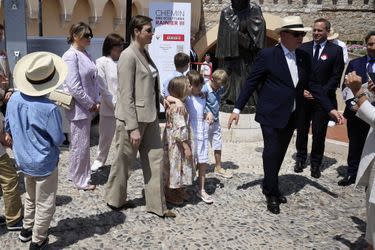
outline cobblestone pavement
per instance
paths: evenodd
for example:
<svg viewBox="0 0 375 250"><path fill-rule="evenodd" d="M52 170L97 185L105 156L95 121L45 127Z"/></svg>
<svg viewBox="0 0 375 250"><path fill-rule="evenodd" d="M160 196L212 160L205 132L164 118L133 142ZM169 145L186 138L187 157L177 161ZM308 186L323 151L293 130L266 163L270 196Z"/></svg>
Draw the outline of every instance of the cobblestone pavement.
<svg viewBox="0 0 375 250"><path fill-rule="evenodd" d="M180 207L173 208L177 215L176 219L163 219L145 212L144 200L142 196L143 178L139 163L130 178L129 199L138 204L136 208L117 212L109 210L103 199L105 185L110 165L92 176L99 187L93 192L77 191L67 179L68 151L62 151L59 167L59 184L56 212L49 231L50 245L51 249L69 248L74 249L268 249L273 248L286 249L361 249L366 246L364 239L365 226L364 189L353 190L353 186L344 188L337 186L338 177L345 172L345 163L346 155L334 154L327 154L324 160L322 177L317 180L310 177L308 168L301 174L294 174L293 169L294 146L292 143L284 162L280 175L281 191L288 197L288 204L281 204L281 214L273 215L266 211L266 204L260 188L262 177L262 143L223 143L223 166L234 173L233 178L228 180L217 177L212 173L212 164L208 172L207 189L216 201L211 205L205 204L193 195L190 202ZM3 226L0 230L0 249L24 249L29 246L19 241L17 232L7 232ZM97 146L91 147L92 159L96 152ZM3 213L3 202L1 198L0 203L0 213ZM111 150L108 165L112 162L113 154ZM195 187L188 190L194 195Z"/></svg>

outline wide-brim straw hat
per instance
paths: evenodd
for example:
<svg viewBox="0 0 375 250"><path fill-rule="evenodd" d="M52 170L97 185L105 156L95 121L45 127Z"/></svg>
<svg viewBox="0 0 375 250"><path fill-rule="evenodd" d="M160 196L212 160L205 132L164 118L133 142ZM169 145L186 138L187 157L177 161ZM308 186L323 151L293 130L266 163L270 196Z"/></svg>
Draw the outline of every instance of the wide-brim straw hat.
<svg viewBox="0 0 375 250"><path fill-rule="evenodd" d="M278 34L279 33L282 31L289 31L306 32L311 31L311 27L304 27L302 20L300 16L288 16L281 19L280 27L275 30Z"/></svg>
<svg viewBox="0 0 375 250"><path fill-rule="evenodd" d="M327 40L333 40L338 38L339 37L339 33L335 32L334 28L331 28L330 30L329 37L328 35Z"/></svg>
<svg viewBox="0 0 375 250"><path fill-rule="evenodd" d="M55 54L48 52L35 52L23 56L16 64L13 72L14 82L15 86L20 92L30 96L42 96L51 92L60 86L64 81L67 75L68 71L67 65L62 58Z"/></svg>

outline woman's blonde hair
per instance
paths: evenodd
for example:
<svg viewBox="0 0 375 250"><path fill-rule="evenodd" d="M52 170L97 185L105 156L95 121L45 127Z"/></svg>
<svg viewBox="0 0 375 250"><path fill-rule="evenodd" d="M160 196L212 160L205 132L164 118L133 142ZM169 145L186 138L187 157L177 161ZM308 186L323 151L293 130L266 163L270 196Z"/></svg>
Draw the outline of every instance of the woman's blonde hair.
<svg viewBox="0 0 375 250"><path fill-rule="evenodd" d="M170 82L169 81L168 90L169 94L174 97L180 99L180 100L185 98L188 94L189 81L187 77L185 76L181 76L173 78Z"/></svg>
<svg viewBox="0 0 375 250"><path fill-rule="evenodd" d="M215 70L212 74L212 77L213 81L214 81L220 84L221 85L225 85L227 83L228 79L228 75L225 70L221 69L219 69Z"/></svg>

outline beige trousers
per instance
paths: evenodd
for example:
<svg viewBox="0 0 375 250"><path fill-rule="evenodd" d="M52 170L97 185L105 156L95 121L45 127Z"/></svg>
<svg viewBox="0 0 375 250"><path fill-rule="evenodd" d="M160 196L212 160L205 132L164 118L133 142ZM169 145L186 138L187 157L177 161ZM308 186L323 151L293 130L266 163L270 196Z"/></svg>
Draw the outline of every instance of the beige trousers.
<svg viewBox="0 0 375 250"><path fill-rule="evenodd" d="M138 149L140 153L145 186L146 210L162 216L166 210L166 206L163 185L162 171L163 157L163 152L160 134L160 130L158 120L151 123L139 123L139 128L141 135L141 142ZM125 122L116 119L115 144L115 158L111 168L106 188L105 200L109 204L116 207L120 207L125 205L127 196L127 183L129 176L129 171L135 160L137 152L130 143L129 131L125 130Z"/></svg>
<svg viewBox="0 0 375 250"><path fill-rule="evenodd" d="M369 185L366 190L366 198L367 218L367 222L365 240L366 238L367 242L374 246L375 246L375 204L369 202L370 193L373 187L372 186L374 181L375 175L375 163L373 162L371 167L369 179Z"/></svg>
<svg viewBox="0 0 375 250"><path fill-rule="evenodd" d="M25 175L25 186L26 190L23 226L26 230L32 228L32 241L36 243L40 244L47 238L47 234L49 226L55 211L55 202L58 183L58 167L56 167L54 171L49 176L43 177L36 177Z"/></svg>
<svg viewBox="0 0 375 250"><path fill-rule="evenodd" d="M0 157L0 185L3 192L3 195L5 211L6 222L9 227L17 223L22 217L22 204L19 189L19 182L17 173L8 155L9 154L5 154Z"/></svg>

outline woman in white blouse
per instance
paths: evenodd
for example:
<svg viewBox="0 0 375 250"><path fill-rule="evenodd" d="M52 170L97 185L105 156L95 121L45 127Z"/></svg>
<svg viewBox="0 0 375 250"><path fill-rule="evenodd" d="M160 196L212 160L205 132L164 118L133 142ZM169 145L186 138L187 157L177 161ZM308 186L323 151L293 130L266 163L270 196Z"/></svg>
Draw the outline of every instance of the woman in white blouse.
<svg viewBox="0 0 375 250"><path fill-rule="evenodd" d="M124 47L124 38L117 34L111 33L105 38L102 49L102 56L96 60L96 65L98 69L100 94L101 105L99 115L100 113L99 128L99 143L97 157L91 167L91 171L95 172L96 171L105 164L115 131L116 121L114 113L114 109L116 102L116 93L118 84L117 71L117 62Z"/></svg>
<svg viewBox="0 0 375 250"><path fill-rule="evenodd" d="M346 76L346 84L351 90L355 97L353 101L357 104L357 111L356 115L371 126L363 149L356 180L356 185L365 186L366 188L366 200L367 220L366 233L365 238L369 244L367 249L374 249L375 241L375 129L375 107L370 102L367 97L366 90L362 86L362 81L360 76L356 75L355 70ZM374 94L375 92L375 86L373 82L369 80L368 89Z"/></svg>

